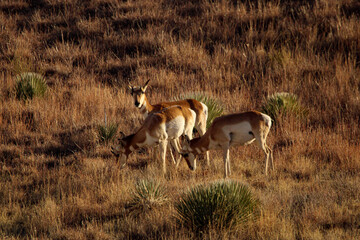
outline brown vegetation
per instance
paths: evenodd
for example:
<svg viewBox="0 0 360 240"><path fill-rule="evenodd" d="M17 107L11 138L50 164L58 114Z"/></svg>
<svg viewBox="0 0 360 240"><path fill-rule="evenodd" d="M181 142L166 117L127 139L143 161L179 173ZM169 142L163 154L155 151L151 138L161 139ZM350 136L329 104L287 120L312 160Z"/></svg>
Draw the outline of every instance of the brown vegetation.
<svg viewBox="0 0 360 240"><path fill-rule="evenodd" d="M152 103L167 101L187 92L196 91L206 92L223 103L228 113L260 109L267 96L277 92L289 92L297 95L301 103L307 110L306 119L285 115L269 133L269 144L274 150L275 171L266 177L263 171L263 157L256 146L231 149L232 178L249 184L263 205L259 218L232 234L212 232L208 233L208 238L253 239L358 239L360 235L360 128L360 4L354 0L323 0L301 1L264 0L218 1L194 0L128 1L106 0L69 1L63 0L2 0L0 6L0 238L102 239L188 239L194 236L175 221L173 204L186 187L222 178L222 153L210 152L213 165L208 169L202 161L196 173L191 172L183 162L177 171L172 165L166 178L161 178L160 162L152 159L146 151L133 154L126 169L120 169L107 146L100 144L96 134L98 124L104 124L104 111L108 120L119 123L119 130L129 134L141 125L142 119L126 89L127 83L142 84L148 79L152 80L147 94ZM170 196L167 204L135 216L128 214L127 206L136 181L144 178L160 180ZM21 102L15 98L13 90L18 72L42 72L49 86L45 97Z"/></svg>

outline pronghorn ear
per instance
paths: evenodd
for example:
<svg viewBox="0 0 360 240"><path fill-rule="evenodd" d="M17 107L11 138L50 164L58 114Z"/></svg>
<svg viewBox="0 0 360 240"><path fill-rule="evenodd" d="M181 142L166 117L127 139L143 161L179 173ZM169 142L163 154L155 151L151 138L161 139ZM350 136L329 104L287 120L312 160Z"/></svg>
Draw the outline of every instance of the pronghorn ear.
<svg viewBox="0 0 360 240"><path fill-rule="evenodd" d="M189 154L185 152L180 152L180 155L185 158L188 157Z"/></svg>
<svg viewBox="0 0 360 240"><path fill-rule="evenodd" d="M128 83L128 89L130 92L132 96L133 93L133 87L130 83L130 80Z"/></svg>
<svg viewBox="0 0 360 240"><path fill-rule="evenodd" d="M119 154L117 152L116 147L115 149L112 145L111 148L111 152L117 157L119 157Z"/></svg>
<svg viewBox="0 0 360 240"><path fill-rule="evenodd" d="M148 84L150 80L150 78L141 89L143 93L144 92L145 92L148 86Z"/></svg>
<svg viewBox="0 0 360 240"><path fill-rule="evenodd" d="M121 130L120 135L120 139L122 140L125 136L125 135Z"/></svg>
<svg viewBox="0 0 360 240"><path fill-rule="evenodd" d="M186 134L185 136L185 140L186 144L190 145L188 144L190 144L190 139Z"/></svg>
<svg viewBox="0 0 360 240"><path fill-rule="evenodd" d="M122 147L123 147L127 144L126 143L124 140L120 139L119 141L119 145Z"/></svg>

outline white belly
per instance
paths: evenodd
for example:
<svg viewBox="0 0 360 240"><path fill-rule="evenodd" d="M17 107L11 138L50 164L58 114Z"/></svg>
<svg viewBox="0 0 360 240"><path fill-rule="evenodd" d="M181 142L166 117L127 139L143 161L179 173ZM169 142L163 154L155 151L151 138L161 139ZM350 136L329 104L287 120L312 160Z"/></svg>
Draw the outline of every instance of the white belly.
<svg viewBox="0 0 360 240"><path fill-rule="evenodd" d="M225 135L229 136L230 146L239 145L246 145L252 143L255 139L253 134L252 133L252 129L250 123L246 122L242 122L237 124L224 126L223 129L222 129Z"/></svg>
<svg viewBox="0 0 360 240"><path fill-rule="evenodd" d="M146 131L146 136L145 141L141 143L137 143L137 144L139 147L152 146L159 143L159 138L157 137L153 137L147 132Z"/></svg>
<svg viewBox="0 0 360 240"><path fill-rule="evenodd" d="M184 117L180 116L179 116L170 121L165 124L167 136L169 140L178 138L179 137L183 134L185 125L185 121Z"/></svg>

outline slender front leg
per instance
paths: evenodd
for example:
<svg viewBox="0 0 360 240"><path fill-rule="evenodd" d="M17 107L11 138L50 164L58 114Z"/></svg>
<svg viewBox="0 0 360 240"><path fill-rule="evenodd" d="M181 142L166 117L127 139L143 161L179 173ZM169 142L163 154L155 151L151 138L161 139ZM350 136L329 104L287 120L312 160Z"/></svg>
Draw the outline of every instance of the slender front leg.
<svg viewBox="0 0 360 240"><path fill-rule="evenodd" d="M175 150L175 152L177 152L178 157L176 159L175 163L176 167L178 166L181 160L181 156L182 157L179 153L181 152L180 149L180 147L179 138L175 138L177 139L170 140L172 141L170 142L172 146Z"/></svg>
<svg viewBox="0 0 360 240"><path fill-rule="evenodd" d="M206 159L207 165L209 168L210 165L209 152L210 151L206 151Z"/></svg>
<svg viewBox="0 0 360 240"><path fill-rule="evenodd" d="M159 145L160 149L160 155L162 159L163 163L163 172L165 175L166 171L166 154L167 144L167 140L162 140L164 141L161 141Z"/></svg>
<svg viewBox="0 0 360 240"><path fill-rule="evenodd" d="M170 156L174 164L176 164L177 161L176 161L171 148L171 145L173 145L173 144L169 144L167 148L170 154ZM171 141L170 143L172 143Z"/></svg>
<svg viewBox="0 0 360 240"><path fill-rule="evenodd" d="M200 136L203 136L206 132L206 120L203 121L205 122L202 122L201 126L199 126L196 128L199 133ZM209 151L206 151L206 163L209 168L210 164Z"/></svg>

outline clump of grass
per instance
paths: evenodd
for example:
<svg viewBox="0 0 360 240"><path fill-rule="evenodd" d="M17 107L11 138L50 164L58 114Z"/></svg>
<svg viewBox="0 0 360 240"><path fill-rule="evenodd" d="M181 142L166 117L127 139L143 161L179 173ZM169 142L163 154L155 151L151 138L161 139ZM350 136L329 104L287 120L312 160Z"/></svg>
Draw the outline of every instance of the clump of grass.
<svg viewBox="0 0 360 240"><path fill-rule="evenodd" d="M132 197L131 201L129 205L130 210L134 212L141 212L145 211L150 210L158 206L160 206L167 202L168 198L165 189L160 182L153 180L140 180L136 182L134 192L132 193Z"/></svg>
<svg viewBox="0 0 360 240"><path fill-rule="evenodd" d="M187 93L175 98L174 100L190 99L194 99L205 104L208 108L207 128L209 127L214 119L222 115L224 111L224 107L222 105L218 100L211 97L203 93Z"/></svg>
<svg viewBox="0 0 360 240"><path fill-rule="evenodd" d="M16 77L15 94L17 99L21 100L25 100L32 99L35 97L40 97L44 96L47 89L47 85L44 77L40 74L32 72L23 72L25 73L18 74Z"/></svg>
<svg viewBox="0 0 360 240"><path fill-rule="evenodd" d="M259 201L253 197L248 187L235 181L219 181L206 185L200 185L191 189L186 193L182 195L179 201L174 205L177 212L177 217L183 225L193 230L197 235L211 229L228 231L241 224L247 221L254 216L259 206Z"/></svg>
<svg viewBox="0 0 360 240"><path fill-rule="evenodd" d="M273 120L275 124L280 120L278 119L285 115L293 114L297 117L301 117L305 115L306 113L306 109L301 106L296 95L291 93L281 92L279 93L275 93L269 96L263 104L262 107L262 112L263 112L270 116Z"/></svg>
<svg viewBox="0 0 360 240"><path fill-rule="evenodd" d="M101 144L102 143L103 143L107 145L109 142L113 141L113 140L116 135L118 127L118 124L116 123L108 123L110 124L105 123L104 125L99 125L98 128L98 138Z"/></svg>

